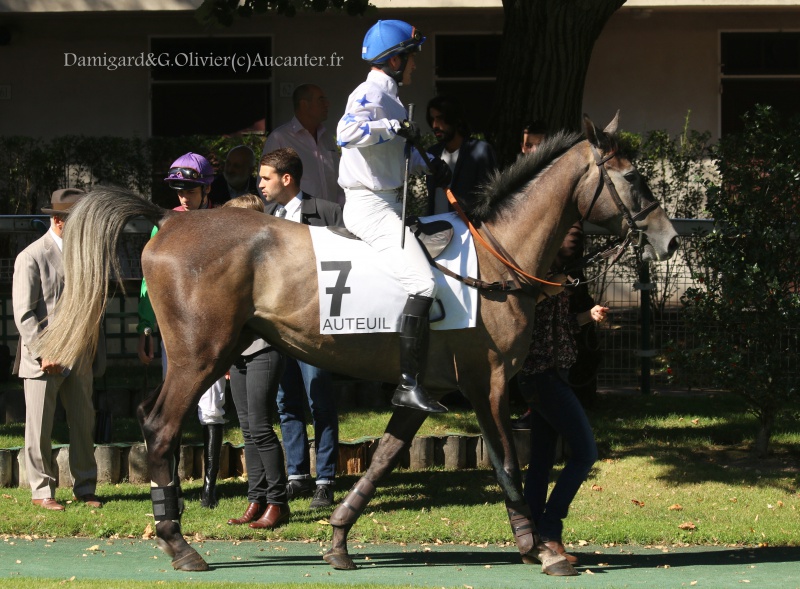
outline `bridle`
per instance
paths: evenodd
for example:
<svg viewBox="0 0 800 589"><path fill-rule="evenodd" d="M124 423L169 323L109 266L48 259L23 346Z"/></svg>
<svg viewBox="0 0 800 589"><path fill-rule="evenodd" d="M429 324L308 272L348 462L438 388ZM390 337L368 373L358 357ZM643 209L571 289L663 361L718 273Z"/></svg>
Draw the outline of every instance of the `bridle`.
<svg viewBox="0 0 800 589"><path fill-rule="evenodd" d="M634 215L630 211L622 201L606 168L605 164L616 156L616 151L611 151L603 157L594 144L590 145L600 176L600 181L592 200L587 210L581 217L581 222L587 220L605 185L613 201L628 225L628 232L622 240L627 245L635 240L637 246L641 245L645 233L637 226L636 221L644 218L653 210L659 206L658 202L654 200L640 211Z"/></svg>
<svg viewBox="0 0 800 589"><path fill-rule="evenodd" d="M628 231L624 237L615 239L606 248L583 257L577 265L569 270L580 270L602 259L611 259L605 269L593 278L583 280L576 278L563 283L549 281L529 274L523 271L492 235L485 223L481 228L486 237L475 227L466 215L455 196L449 188L445 190L448 201L468 227L474 239L511 271L514 278L511 282L497 283L504 286L500 290L518 289L523 288L516 276L521 276L542 285L568 287L577 287L579 284L593 282L604 276L619 259L630 244L640 246L645 233L635 222L645 217L660 204L654 200L634 215L622 201L606 168L605 164L616 156L616 151L611 151L603 157L594 145L590 144L600 176L597 188L588 208L581 218L581 222L587 220L605 186L614 203L623 216L628 226ZM490 290L498 289L495 284L488 285L476 279L470 279L478 288L491 286ZM427 154L418 148L424 159Z"/></svg>

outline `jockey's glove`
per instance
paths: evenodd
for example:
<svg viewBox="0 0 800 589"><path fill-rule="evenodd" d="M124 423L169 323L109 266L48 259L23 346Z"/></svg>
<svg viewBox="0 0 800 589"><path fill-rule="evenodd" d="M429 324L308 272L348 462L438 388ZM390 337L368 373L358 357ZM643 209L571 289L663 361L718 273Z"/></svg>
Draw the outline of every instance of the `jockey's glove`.
<svg viewBox="0 0 800 589"><path fill-rule="evenodd" d="M445 188L449 187L452 177L452 173L449 166L441 159L437 158L432 158L430 162L430 168L428 173L430 176L434 185L440 188Z"/></svg>
<svg viewBox="0 0 800 589"><path fill-rule="evenodd" d="M396 130L396 134L413 144L419 144L421 136L419 125L416 122L408 120L403 120L399 125L399 126Z"/></svg>

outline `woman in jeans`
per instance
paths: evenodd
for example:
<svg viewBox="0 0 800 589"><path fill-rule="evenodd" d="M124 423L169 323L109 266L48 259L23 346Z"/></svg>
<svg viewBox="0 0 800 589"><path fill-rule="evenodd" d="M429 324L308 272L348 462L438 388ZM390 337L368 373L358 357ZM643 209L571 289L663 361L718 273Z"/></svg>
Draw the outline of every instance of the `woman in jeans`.
<svg viewBox="0 0 800 589"><path fill-rule="evenodd" d="M563 291L556 295L545 299L537 305L531 347L519 378L520 390L532 410L531 425L530 460L524 487L525 498L532 512L532 519L542 539L549 548L562 555L573 565L578 558L565 552L562 539L563 522L572 501L597 458L597 450L592 430L585 412L568 382L568 371L576 359L576 347L575 334L580 331L580 326L591 321L603 322L609 309L600 305L578 314L569 312L569 292ZM560 435L569 446L570 455L549 497L547 493L550 475L554 464L557 440Z"/></svg>

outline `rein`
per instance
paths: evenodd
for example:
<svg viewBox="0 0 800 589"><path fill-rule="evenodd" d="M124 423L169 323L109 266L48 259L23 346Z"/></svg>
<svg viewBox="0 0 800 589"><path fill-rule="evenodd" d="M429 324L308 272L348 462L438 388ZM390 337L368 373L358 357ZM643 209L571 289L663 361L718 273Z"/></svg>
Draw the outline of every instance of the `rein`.
<svg viewBox="0 0 800 589"><path fill-rule="evenodd" d="M485 249L499 260L503 264L514 272L529 279L544 285L564 287L569 286L577 286L577 282L564 284L545 280L529 274L520 269L507 252L500 253L487 242L468 218L452 192L448 187L445 191L446 197L459 216L467 225L474 239L482 245ZM503 249L491 235L491 234L484 225L484 230L487 234L487 238L493 242L498 249Z"/></svg>
<svg viewBox="0 0 800 589"><path fill-rule="evenodd" d="M584 280L576 279L562 283L549 281L527 273L518 266L511 255L498 243L484 223L483 228L486 239L469 219L450 188L445 189L447 200L467 226L474 239L511 271L513 278L509 281L489 283L476 279L457 275L434 261L434 265L445 274L475 288L490 290L522 290L530 294L539 294L542 290L534 285L520 283L516 276L521 276L541 285L564 287L577 287L579 284L593 282L604 276L621 257L628 245L637 239L637 245L641 244L644 233L635 222L642 219L660 205L655 200L633 216L621 199L605 166L617 154L614 150L603 157L596 147L590 144L600 176L597 189L587 210L581 217L580 222L587 220L605 187L628 225L628 231L624 238L618 239L608 247L584 257L572 270L580 270L601 259L612 258L605 270L593 278ZM426 152L417 146L415 146L430 167Z"/></svg>

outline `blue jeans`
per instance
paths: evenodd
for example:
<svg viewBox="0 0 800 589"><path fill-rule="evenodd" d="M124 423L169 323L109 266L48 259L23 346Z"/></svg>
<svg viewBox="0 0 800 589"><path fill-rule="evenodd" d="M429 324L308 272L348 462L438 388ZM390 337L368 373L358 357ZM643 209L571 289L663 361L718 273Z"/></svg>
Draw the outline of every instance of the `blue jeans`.
<svg viewBox="0 0 800 589"><path fill-rule="evenodd" d="M567 517L569 507L581 485L585 480L597 458L597 449L592 430L585 412L575 394L566 382L568 371L549 370L531 375L521 374L519 380L521 391L532 410L531 420L530 462L525 480L524 495L532 513L532 519L544 541L553 540L562 541L563 519ZM570 454L548 499L547 493L550 476L554 463L557 441L560 434L569 446Z"/></svg>
<svg viewBox="0 0 800 589"><path fill-rule="evenodd" d="M245 444L244 450L248 480L248 500L252 503L286 504L287 500L283 450L272 423L270 401L274 396L283 371L284 360L282 356L270 346L249 356L241 356L230 369L230 382L232 395L239 419Z"/></svg>
<svg viewBox="0 0 800 589"><path fill-rule="evenodd" d="M331 484L335 477L338 455L338 417L329 372L291 358L287 357L285 372L280 384L277 399L277 403L284 446L286 454L287 469L290 480L310 477L310 459L305 417L305 405L307 399L313 421L316 452L317 484Z"/></svg>

